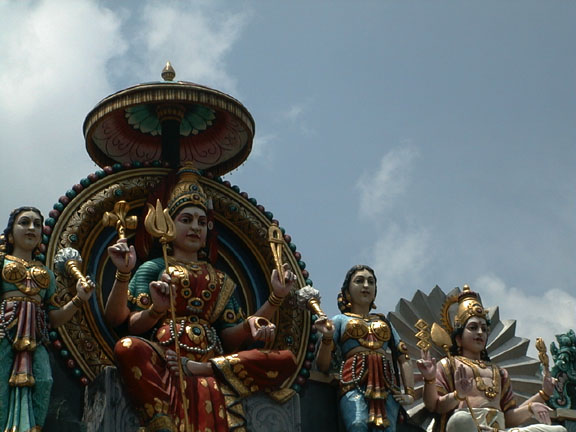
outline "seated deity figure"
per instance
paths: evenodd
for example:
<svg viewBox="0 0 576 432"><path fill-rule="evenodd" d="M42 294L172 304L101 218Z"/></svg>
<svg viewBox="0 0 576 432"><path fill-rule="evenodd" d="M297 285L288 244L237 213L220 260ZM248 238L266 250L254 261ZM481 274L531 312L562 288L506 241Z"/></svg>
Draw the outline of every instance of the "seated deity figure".
<svg viewBox="0 0 576 432"><path fill-rule="evenodd" d="M565 427L558 425L551 425L550 412L552 411L545 403L553 392L554 380L548 374L544 376L542 389L519 406L516 402L508 372L491 361L486 349L489 325L487 314L477 293L465 285L458 298L458 307L453 323L451 355L437 362L428 351L422 351L422 358L417 361L417 366L424 380L423 399L426 408L431 412L437 414L434 425L434 431L451 432L502 431L527 432L566 432ZM540 423L521 426L528 423L533 419Z"/></svg>
<svg viewBox="0 0 576 432"><path fill-rule="evenodd" d="M413 374L406 346L392 325L383 314L372 313L377 292L376 277L373 269L365 265L357 265L348 270L338 298L338 306L341 312L330 320L326 317L320 317L314 325L323 336L316 357L318 369L325 372L330 369L333 350L338 346L344 359L340 371L340 413L347 432L364 432L373 431L396 432L401 405L408 405L414 402ZM400 387L400 374L404 385L404 394Z"/></svg>
<svg viewBox="0 0 576 432"><path fill-rule="evenodd" d="M259 391L272 392L279 389L295 370L296 362L292 352L285 350L245 349L253 341L273 342L276 327L270 321L292 287L297 276L287 269L282 276L274 269L271 278L273 292L255 315L245 318L240 306L234 295L236 285L227 274L215 268L203 258L209 226L213 223L207 215L207 197L198 181L198 172L186 165L178 171L179 179L167 203L167 209L175 224L175 235L168 252L168 263L161 257L146 261L131 275L136 263L135 249L122 239L108 249L110 258L117 268L116 278L105 308L105 316L112 327L127 322L129 336L121 338L115 346L115 359L127 394L148 431L200 431L221 432L246 430L240 399ZM171 293L174 298L174 322L170 300ZM177 350L181 356L179 365Z"/></svg>

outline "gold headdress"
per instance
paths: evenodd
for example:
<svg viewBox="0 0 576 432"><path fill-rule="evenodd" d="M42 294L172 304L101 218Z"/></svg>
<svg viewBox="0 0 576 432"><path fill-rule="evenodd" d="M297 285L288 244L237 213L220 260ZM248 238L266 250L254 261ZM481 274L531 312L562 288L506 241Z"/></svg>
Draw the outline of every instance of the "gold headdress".
<svg viewBox="0 0 576 432"><path fill-rule="evenodd" d="M477 293L470 290L469 285L464 285L462 293L458 297L458 308L454 323L455 327L460 327L464 326L468 319L475 316L485 319L487 318L487 313L485 310Z"/></svg>
<svg viewBox="0 0 576 432"><path fill-rule="evenodd" d="M184 206L196 206L203 209L204 211L208 211L208 198L200 185L198 179L201 174L196 169L192 163L186 163L178 170L178 181L171 193L167 206L170 215L173 216Z"/></svg>
<svg viewBox="0 0 576 432"><path fill-rule="evenodd" d="M472 291L468 285L464 285L460 294L447 298L443 306L442 315L442 326L450 333L456 328L463 327L470 317L476 317L482 318L488 320L487 313L483 306L478 293ZM455 303L458 303L458 306L452 322L450 310Z"/></svg>

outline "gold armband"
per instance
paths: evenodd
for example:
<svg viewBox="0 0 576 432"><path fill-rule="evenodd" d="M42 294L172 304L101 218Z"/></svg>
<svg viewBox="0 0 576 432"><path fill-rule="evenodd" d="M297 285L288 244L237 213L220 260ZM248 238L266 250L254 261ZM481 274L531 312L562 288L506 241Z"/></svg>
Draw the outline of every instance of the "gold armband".
<svg viewBox="0 0 576 432"><path fill-rule="evenodd" d="M127 272L125 273L118 270L116 270L115 277L115 279L119 281L120 282L129 282L131 277L131 272Z"/></svg>
<svg viewBox="0 0 576 432"><path fill-rule="evenodd" d="M548 402L551 397L551 396L545 393L543 389L542 389L538 391L538 393L545 402Z"/></svg>
<svg viewBox="0 0 576 432"><path fill-rule="evenodd" d="M79 297L76 295L71 299L72 304L76 307L79 308L81 308L84 303L84 300L83 300Z"/></svg>
<svg viewBox="0 0 576 432"><path fill-rule="evenodd" d="M276 307L280 306L283 302L284 298L282 298L276 295L275 293L271 292L268 298L268 302L273 306Z"/></svg>
<svg viewBox="0 0 576 432"><path fill-rule="evenodd" d="M397 346L398 351L404 359L405 361L409 361L410 359L408 352L408 349L406 343L403 341L399 341L398 345Z"/></svg>

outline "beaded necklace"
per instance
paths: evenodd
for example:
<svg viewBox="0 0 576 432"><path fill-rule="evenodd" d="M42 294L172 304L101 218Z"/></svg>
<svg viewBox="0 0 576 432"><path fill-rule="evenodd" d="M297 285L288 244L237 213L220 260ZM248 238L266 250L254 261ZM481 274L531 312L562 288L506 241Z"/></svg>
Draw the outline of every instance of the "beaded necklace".
<svg viewBox="0 0 576 432"><path fill-rule="evenodd" d="M180 321L180 327L178 333L178 343L181 348L187 351L195 354L204 355L213 350L220 356L223 352L221 342L215 329L212 328L205 324L202 324L208 341L210 344L205 348L191 346L181 341L186 327L186 320L184 319ZM163 346L167 346L175 341L175 327L174 323L170 318L169 323L170 338L164 341L158 341L159 344Z"/></svg>
<svg viewBox="0 0 576 432"><path fill-rule="evenodd" d="M473 373L477 389L484 392L485 396L491 399L497 396L500 391L499 369L496 365L488 365L482 361L474 360L461 356L456 356L457 359L464 364L470 367ZM479 367L483 369L487 368L489 366L492 368L492 382L490 386L487 386L483 378L480 374Z"/></svg>
<svg viewBox="0 0 576 432"><path fill-rule="evenodd" d="M344 368L346 361L343 361L341 364L339 374L340 378L340 382L342 386L346 386L352 384L356 387L357 390L366 395L366 390L361 389L360 383L364 376L366 372L366 360L367 354L364 352L358 354L354 354L352 358L351 373L351 379L348 381L344 380L343 377ZM384 377L392 384L392 375L389 362L386 360L385 356L380 356L382 361ZM362 358L361 359L361 363L360 372L356 375L356 366L358 357Z"/></svg>

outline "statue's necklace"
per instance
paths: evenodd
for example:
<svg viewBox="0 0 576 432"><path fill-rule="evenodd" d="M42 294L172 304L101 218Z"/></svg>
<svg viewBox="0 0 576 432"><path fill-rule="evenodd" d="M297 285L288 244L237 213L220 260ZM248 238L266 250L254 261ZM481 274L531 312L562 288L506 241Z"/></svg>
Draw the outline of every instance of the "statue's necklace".
<svg viewBox="0 0 576 432"><path fill-rule="evenodd" d="M490 386L487 386L483 378L480 374L478 367L484 369L489 366L485 362L476 360L472 360L462 356L457 357L458 360L471 368L474 375L476 386L479 391L483 391L486 396L490 399L492 399L497 396L500 390L499 387L499 372L498 367L494 365L490 365L492 369L492 382Z"/></svg>

